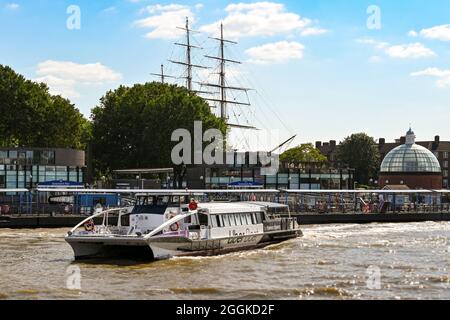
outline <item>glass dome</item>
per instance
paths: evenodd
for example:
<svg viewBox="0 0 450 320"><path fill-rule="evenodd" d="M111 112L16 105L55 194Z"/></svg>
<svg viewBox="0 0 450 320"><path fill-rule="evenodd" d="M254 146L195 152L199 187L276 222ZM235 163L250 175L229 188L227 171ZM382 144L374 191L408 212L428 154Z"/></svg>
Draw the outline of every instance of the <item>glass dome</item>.
<svg viewBox="0 0 450 320"><path fill-rule="evenodd" d="M401 172L408 172L431 173L441 173L441 168L437 158L431 151L417 144L404 144L394 149L387 154L381 165L381 172L385 173L394 172L392 173Z"/></svg>

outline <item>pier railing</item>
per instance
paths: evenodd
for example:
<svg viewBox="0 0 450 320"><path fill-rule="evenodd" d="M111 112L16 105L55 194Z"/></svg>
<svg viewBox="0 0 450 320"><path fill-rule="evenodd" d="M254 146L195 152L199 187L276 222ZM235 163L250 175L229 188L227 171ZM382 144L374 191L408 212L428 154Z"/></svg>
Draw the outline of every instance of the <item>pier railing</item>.
<svg viewBox="0 0 450 320"><path fill-rule="evenodd" d="M289 205L291 212L302 214L308 213L315 214L372 214L370 213L385 214L420 213L450 213L450 204L448 191L435 191L427 190L405 191L389 191L385 190L373 191L369 190L347 191L324 191L285 191L284 196L284 203Z"/></svg>
<svg viewBox="0 0 450 320"><path fill-rule="evenodd" d="M202 198L195 196L198 201L252 201L275 202L288 205L291 213L296 214L367 214L376 213L380 214L427 213L450 213L450 190L444 190L261 190L257 191L253 190L230 191L224 190L188 190L184 193L205 193ZM43 200L48 194L18 189L16 195L7 195L5 190L3 195L0 188L0 203L1 215L41 215L48 216L73 215L90 216L95 212L96 207L77 204L50 204ZM103 206L103 209L112 209L125 206L122 202L115 206ZM9 193L14 192L10 188ZM152 190L147 190L149 194Z"/></svg>

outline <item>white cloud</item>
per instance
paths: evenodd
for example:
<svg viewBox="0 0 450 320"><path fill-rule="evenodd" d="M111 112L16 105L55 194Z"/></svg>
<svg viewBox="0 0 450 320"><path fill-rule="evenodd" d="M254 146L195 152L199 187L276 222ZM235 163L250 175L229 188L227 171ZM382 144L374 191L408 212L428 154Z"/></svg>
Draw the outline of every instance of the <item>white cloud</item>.
<svg viewBox="0 0 450 320"><path fill-rule="evenodd" d="M79 64L68 61L59 61L49 60L38 64L36 73L38 77L35 81L47 83L51 92L54 94L59 94L68 98L76 98L80 96L76 89L77 85L99 85L120 80L123 77L118 73L100 63L88 64Z"/></svg>
<svg viewBox="0 0 450 320"><path fill-rule="evenodd" d="M436 56L436 53L422 44L420 43L412 43L408 44L392 45L386 42L375 41L374 39L366 38L356 40L359 43L369 45L375 49L383 51L386 55L392 58L405 59L410 59L427 58L431 57Z"/></svg>
<svg viewBox="0 0 450 320"><path fill-rule="evenodd" d="M6 8L10 10L16 10L20 8L20 5L16 3L9 3L5 5Z"/></svg>
<svg viewBox="0 0 450 320"><path fill-rule="evenodd" d="M227 14L225 18L210 24L202 26L200 30L207 33L216 35L219 29L220 23L223 23L226 31L226 37L237 39L242 37L271 36L295 32L300 32L312 23L311 19L304 18L295 13L288 12L283 4L270 2L257 2L253 3L245 3L229 4L225 10Z"/></svg>
<svg viewBox="0 0 450 320"><path fill-rule="evenodd" d="M414 30L412 30L408 32L408 36L413 37L418 37L419 34Z"/></svg>
<svg viewBox="0 0 450 320"><path fill-rule="evenodd" d="M436 84L439 88L443 88L450 87L450 70L443 70L436 68L427 68L427 69L420 71L412 73L411 74L412 77L427 76L437 78Z"/></svg>
<svg viewBox="0 0 450 320"><path fill-rule="evenodd" d="M436 54L430 49L426 47L420 43L413 43L411 44L395 45L387 48L385 52L389 56L395 58L405 59L412 58L412 59L425 58L436 56Z"/></svg>
<svg viewBox="0 0 450 320"><path fill-rule="evenodd" d="M328 30L320 28L312 27L311 28L307 28L305 29L301 32L301 36L316 36L321 35L329 32L328 31Z"/></svg>
<svg viewBox="0 0 450 320"><path fill-rule="evenodd" d="M271 43L256 47L251 48L246 50L245 52L250 58L249 62L256 64L266 64L283 63L295 59L302 59L303 57L304 46L297 42L291 42L283 41L281 42Z"/></svg>
<svg viewBox="0 0 450 320"><path fill-rule="evenodd" d="M389 46L389 43L385 42L376 41L376 40L369 38L363 38L361 39L360 39L355 40L359 43L372 46L376 49L384 49Z"/></svg>
<svg viewBox="0 0 450 320"><path fill-rule="evenodd" d="M450 24L445 24L447 25L441 25L426 29L424 29L420 31L420 35L424 37L425 38L438 40L445 41L450 41Z"/></svg>
<svg viewBox="0 0 450 320"><path fill-rule="evenodd" d="M149 6L141 10L141 13L146 13L151 15L149 17L135 21L136 27L153 29L145 35L146 38L153 39L177 39L183 32L182 30L175 28L184 26L186 17L189 17L191 23L195 24L195 15L189 6L177 4L162 5L158 4ZM200 9L198 6L196 10Z"/></svg>

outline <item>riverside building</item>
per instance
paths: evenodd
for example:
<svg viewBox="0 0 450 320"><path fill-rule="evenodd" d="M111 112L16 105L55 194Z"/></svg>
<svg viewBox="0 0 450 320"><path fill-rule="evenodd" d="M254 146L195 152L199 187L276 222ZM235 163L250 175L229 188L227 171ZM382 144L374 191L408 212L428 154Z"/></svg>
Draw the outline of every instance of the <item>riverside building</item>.
<svg viewBox="0 0 450 320"><path fill-rule="evenodd" d="M22 188L33 189L39 184L48 184L52 182L58 181L63 184L66 183L84 183L86 167L85 160L85 152L81 150L50 148L0 148L0 189L9 189Z"/></svg>

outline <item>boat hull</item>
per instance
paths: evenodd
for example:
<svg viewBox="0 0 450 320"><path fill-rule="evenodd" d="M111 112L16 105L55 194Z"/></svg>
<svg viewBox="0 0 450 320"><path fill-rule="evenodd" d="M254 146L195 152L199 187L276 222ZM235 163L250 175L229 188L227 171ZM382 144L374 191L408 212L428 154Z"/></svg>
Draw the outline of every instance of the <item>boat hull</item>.
<svg viewBox="0 0 450 320"><path fill-rule="evenodd" d="M125 239L120 237L94 237L90 238L82 237L66 237L66 241L70 244L74 252L76 260L80 260L102 258L126 258L144 260L161 260L176 257L211 256L226 254L234 252L251 250L263 248L269 245L279 243L302 236L301 230L289 230L261 234L247 235L218 239L198 240L192 240L183 236L167 237L163 236L159 237L154 237L146 240L142 237L130 238Z"/></svg>

